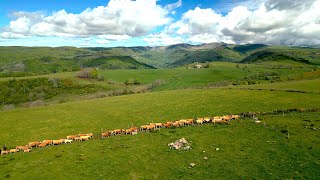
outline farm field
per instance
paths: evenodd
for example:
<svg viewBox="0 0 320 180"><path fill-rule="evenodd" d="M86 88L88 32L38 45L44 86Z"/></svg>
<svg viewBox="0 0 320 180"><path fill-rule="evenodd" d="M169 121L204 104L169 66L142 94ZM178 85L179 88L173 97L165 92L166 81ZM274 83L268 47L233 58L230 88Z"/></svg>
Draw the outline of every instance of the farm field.
<svg viewBox="0 0 320 180"><path fill-rule="evenodd" d="M6 177L28 179L33 177L55 179L71 176L77 179L85 179L89 178L100 179L128 178L141 179L196 179L200 177L207 179L218 178L222 179L255 178L299 178L320 177L318 170L320 166L319 155L319 131L315 131L309 128L320 126L319 119L319 112L291 113L282 115L267 115L259 116L262 122L266 122L266 126L254 124L249 118L233 122L229 125L216 125L210 124L172 129L161 129L160 131L139 133L135 136L114 136L101 140L97 137L90 141L40 149L36 149L28 154L19 153L0 157L0 178ZM8 147L27 144L29 141L64 138L66 135L92 132L96 135L101 132L118 128L127 128L133 124L137 126L153 122L163 122L186 118L232 114L251 111L262 112L295 108L318 108L320 104L320 95L312 93L299 93L275 91L265 91L226 89L207 89L193 90L189 89L157 92L113 97L41 107L26 109L19 109L0 113L2 119L0 144L7 143ZM177 151L168 149L167 144L183 137L192 142L192 150L186 151ZM287 129L290 133L290 139L286 139L286 134L279 132ZM194 168L189 168L189 163L195 163ZM214 151L217 146L221 151Z"/></svg>

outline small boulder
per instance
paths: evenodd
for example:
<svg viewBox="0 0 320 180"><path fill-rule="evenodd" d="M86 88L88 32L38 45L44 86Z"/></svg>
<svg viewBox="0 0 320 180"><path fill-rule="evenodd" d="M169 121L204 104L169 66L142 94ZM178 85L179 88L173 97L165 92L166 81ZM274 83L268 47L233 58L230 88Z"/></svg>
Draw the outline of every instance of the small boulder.
<svg viewBox="0 0 320 180"><path fill-rule="evenodd" d="M208 160L208 157L205 157L202 159L207 160Z"/></svg>
<svg viewBox="0 0 320 180"><path fill-rule="evenodd" d="M217 148L214 150L219 151L219 148Z"/></svg>
<svg viewBox="0 0 320 180"><path fill-rule="evenodd" d="M189 163L190 167L194 167L195 165L195 163L190 163L190 165Z"/></svg>

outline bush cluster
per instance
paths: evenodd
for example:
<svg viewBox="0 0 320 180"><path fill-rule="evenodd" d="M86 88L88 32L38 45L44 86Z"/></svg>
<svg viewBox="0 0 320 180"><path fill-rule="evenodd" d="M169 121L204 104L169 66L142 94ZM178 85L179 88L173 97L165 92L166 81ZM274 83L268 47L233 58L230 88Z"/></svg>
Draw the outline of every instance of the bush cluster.
<svg viewBox="0 0 320 180"><path fill-rule="evenodd" d="M18 104L27 102L31 102L39 100L49 99L59 94L69 93L72 94L84 94L97 91L100 88L95 85L82 84L78 84L73 81L69 79L59 79L37 78L32 78L30 79L23 79L19 80L13 79L8 81L0 82L0 105Z"/></svg>

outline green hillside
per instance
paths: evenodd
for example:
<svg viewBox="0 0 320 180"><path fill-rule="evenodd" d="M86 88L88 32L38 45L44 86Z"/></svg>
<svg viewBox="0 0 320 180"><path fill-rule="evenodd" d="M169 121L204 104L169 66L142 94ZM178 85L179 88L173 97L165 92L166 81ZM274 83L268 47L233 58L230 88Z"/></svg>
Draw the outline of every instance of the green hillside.
<svg viewBox="0 0 320 180"><path fill-rule="evenodd" d="M78 179L99 178L111 179L120 178L149 179L153 178L166 179L196 179L200 177L204 179L263 178L298 178L319 177L319 159L320 149L318 132L311 129L320 127L318 112L310 113L305 112L276 115L262 115L258 116L267 126L252 123L252 119L245 119L233 122L229 125L217 125L211 124L171 129L163 129L153 132L142 132L135 136L114 136L102 140L97 137L87 142L79 142L53 147L37 148L28 154L22 153L0 156L0 178L26 179L35 178L58 179L68 176ZM223 89L207 90L184 90L168 91L108 98L27 109L22 109L5 112L0 112L0 116L4 119L0 128L0 144L6 143L9 148L19 145L24 145L30 141L48 139L59 139L71 134L92 132L97 135L101 130L107 131L117 128L126 128L132 125L138 126L142 124L187 118L219 115L252 111L266 112L291 108L312 108L319 107L320 94L270 91L236 90ZM192 151L180 151L170 150L167 144L183 137L192 142ZM290 140L286 135L283 130L290 130ZM193 168L189 168L190 163L196 164ZM215 148L221 149L216 152Z"/></svg>
<svg viewBox="0 0 320 180"><path fill-rule="evenodd" d="M221 43L214 43L210 44L193 45L185 44L179 44L170 46L156 47L127 47L105 48L86 48L64 47L51 48L49 47L0 47L0 77L37 75L40 74L46 74L69 71L76 71L84 67L97 67L103 69L133 69L156 68L173 68L182 66L197 62L201 63L221 61L226 62L259 63L267 61L286 61L290 63L299 63L315 65L320 65L320 50L313 48L306 48L279 46L270 46L258 44L246 45L229 45Z"/></svg>

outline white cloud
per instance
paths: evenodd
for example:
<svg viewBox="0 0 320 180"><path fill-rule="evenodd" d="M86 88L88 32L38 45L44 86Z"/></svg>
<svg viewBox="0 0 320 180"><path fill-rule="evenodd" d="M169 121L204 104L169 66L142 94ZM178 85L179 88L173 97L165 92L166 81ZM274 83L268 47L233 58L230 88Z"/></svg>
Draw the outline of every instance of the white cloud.
<svg viewBox="0 0 320 180"><path fill-rule="evenodd" d="M164 46L176 44L183 43L184 41L184 39L182 37L178 36L172 36L165 33L160 33L158 34L151 34L144 38L143 41L147 42L149 46Z"/></svg>
<svg viewBox="0 0 320 180"><path fill-rule="evenodd" d="M98 39L95 41L99 44L106 44L110 42L109 40L102 39Z"/></svg>
<svg viewBox="0 0 320 180"><path fill-rule="evenodd" d="M271 0L264 0L257 8L252 10L252 7L240 6L235 7L229 12L225 14L216 13L213 9L202 9L198 7L185 13L180 20L170 24L166 30L169 34L176 35L182 35L188 38L184 40L193 43L223 42L228 43L256 43L275 44L298 45L305 45L320 46L320 0L311 0L307 2L296 0L285 0L281 1Z"/></svg>
<svg viewBox="0 0 320 180"><path fill-rule="evenodd" d="M22 34L18 34L10 32L2 32L4 33L0 33L0 37L6 39L17 39L24 38L28 38L31 36L26 36Z"/></svg>
<svg viewBox="0 0 320 180"><path fill-rule="evenodd" d="M166 5L166 6L164 7L170 11L172 11L174 9L178 8L182 6L182 0L178 0L178 2Z"/></svg>
<svg viewBox="0 0 320 180"><path fill-rule="evenodd" d="M131 37L125 34L123 35L98 35L97 37L101 39L109 40L114 41L118 41L130 39Z"/></svg>
<svg viewBox="0 0 320 180"><path fill-rule="evenodd" d="M36 15L31 13L21 12L12 13L12 16L16 16L16 20L11 21L9 26L5 28L3 32L20 34L26 36L80 36L103 35L126 35L134 37L148 34L152 30L157 27L168 24L171 20L168 16L169 10L156 4L156 0L110 0L107 6L101 6L91 9L88 8L79 14L68 13L64 10L58 11L49 16L45 16L41 14ZM172 6L172 8L176 7L180 4Z"/></svg>

